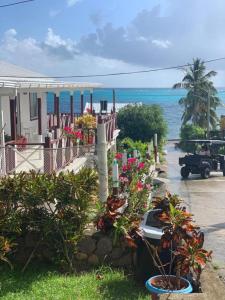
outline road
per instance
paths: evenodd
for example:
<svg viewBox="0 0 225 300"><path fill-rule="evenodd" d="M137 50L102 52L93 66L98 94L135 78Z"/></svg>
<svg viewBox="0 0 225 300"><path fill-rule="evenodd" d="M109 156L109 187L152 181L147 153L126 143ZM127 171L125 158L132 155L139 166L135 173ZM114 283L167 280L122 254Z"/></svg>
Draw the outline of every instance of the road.
<svg viewBox="0 0 225 300"><path fill-rule="evenodd" d="M222 176L222 173L212 173L209 179L205 180L196 175L191 175L189 179L185 180L182 180L180 174L180 167L178 163L179 156L185 155L175 149L173 143L169 143L167 146L168 178L169 179L168 186L170 191L180 195L184 201L189 212L193 213L197 224L200 225L205 234L205 248L208 250L213 250L213 258L214 262L221 267L225 265L225 177Z"/></svg>

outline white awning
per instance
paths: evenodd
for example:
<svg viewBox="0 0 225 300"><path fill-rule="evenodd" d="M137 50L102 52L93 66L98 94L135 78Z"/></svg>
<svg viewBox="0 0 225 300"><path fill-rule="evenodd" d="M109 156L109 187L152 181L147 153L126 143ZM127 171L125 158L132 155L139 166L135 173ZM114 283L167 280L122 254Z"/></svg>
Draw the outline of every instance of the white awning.
<svg viewBox="0 0 225 300"><path fill-rule="evenodd" d="M49 80L24 80L22 79L14 81L12 80L4 80L4 79L0 77L0 95L12 95L16 94L20 92L38 92L36 93L50 92L59 93L63 91L68 91L73 92L77 90L81 91L81 92L85 90L91 90L91 92L94 88L98 88L102 87L102 84L98 83L80 82L68 82Z"/></svg>

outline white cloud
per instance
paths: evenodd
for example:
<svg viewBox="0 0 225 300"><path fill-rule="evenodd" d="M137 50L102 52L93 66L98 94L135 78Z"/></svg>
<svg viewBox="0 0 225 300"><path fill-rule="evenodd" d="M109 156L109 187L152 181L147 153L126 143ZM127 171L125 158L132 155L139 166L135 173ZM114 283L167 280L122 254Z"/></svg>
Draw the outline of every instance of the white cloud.
<svg viewBox="0 0 225 300"><path fill-rule="evenodd" d="M79 2L83 1L81 0L67 0L67 6L70 7L74 6Z"/></svg>
<svg viewBox="0 0 225 300"><path fill-rule="evenodd" d="M60 14L61 12L61 10L51 10L49 11L49 15L52 19L53 18Z"/></svg>
<svg viewBox="0 0 225 300"><path fill-rule="evenodd" d="M160 48L167 48L171 46L173 44L168 40L160 40L154 39L156 40L152 40L152 44L153 44Z"/></svg>
<svg viewBox="0 0 225 300"><path fill-rule="evenodd" d="M54 56L64 60L68 59L72 59L74 56L74 55L78 53L77 49L76 51L76 46L75 42L70 39L64 39L59 36L60 35L55 34L53 30L50 28L49 28L47 33L46 38L43 44L43 48L50 54Z"/></svg>

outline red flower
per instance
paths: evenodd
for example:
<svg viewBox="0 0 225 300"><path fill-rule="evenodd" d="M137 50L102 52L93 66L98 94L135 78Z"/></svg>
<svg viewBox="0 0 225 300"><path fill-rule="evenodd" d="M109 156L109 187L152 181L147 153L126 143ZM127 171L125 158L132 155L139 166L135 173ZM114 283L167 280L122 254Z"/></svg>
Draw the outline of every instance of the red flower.
<svg viewBox="0 0 225 300"><path fill-rule="evenodd" d="M128 164L134 164L135 163L137 159L135 158L128 158L127 162L128 160Z"/></svg>
<svg viewBox="0 0 225 300"><path fill-rule="evenodd" d="M137 186L136 186L138 191L142 191L143 189L143 183L140 181L138 181Z"/></svg>
<svg viewBox="0 0 225 300"><path fill-rule="evenodd" d="M64 126L64 131L68 132L69 133L73 132L72 131L72 129L70 127L66 126L65 128Z"/></svg>
<svg viewBox="0 0 225 300"><path fill-rule="evenodd" d="M128 172L126 171L130 170L130 165L125 165L123 166L122 167L122 171L124 172Z"/></svg>
<svg viewBox="0 0 225 300"><path fill-rule="evenodd" d="M116 159L122 159L122 153L117 153L115 156Z"/></svg>
<svg viewBox="0 0 225 300"><path fill-rule="evenodd" d="M138 166L139 171L140 170L144 168L145 166L144 162L140 162Z"/></svg>
<svg viewBox="0 0 225 300"><path fill-rule="evenodd" d="M82 139L83 138L82 134L83 133L79 131L75 131L74 133L73 131L73 135L78 139Z"/></svg>

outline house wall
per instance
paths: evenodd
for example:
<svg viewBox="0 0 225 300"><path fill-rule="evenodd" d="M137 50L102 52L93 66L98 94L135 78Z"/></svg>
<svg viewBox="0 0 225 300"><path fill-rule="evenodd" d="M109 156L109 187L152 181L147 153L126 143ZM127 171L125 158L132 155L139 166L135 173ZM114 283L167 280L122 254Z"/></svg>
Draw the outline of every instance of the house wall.
<svg viewBox="0 0 225 300"><path fill-rule="evenodd" d="M10 119L10 106L9 97L7 96L2 96L1 99L2 102L1 102L3 113L4 122L3 120L3 127L5 123L5 125L4 129L6 134L10 136L11 136L11 132Z"/></svg>
<svg viewBox="0 0 225 300"><path fill-rule="evenodd" d="M38 121L37 119L33 120L30 120L30 110L29 93L20 93L20 119L17 120L21 122L21 135L23 135L27 137L30 142L36 142L40 141L38 137ZM2 107L4 118L4 123L6 123L5 129L5 133L11 136L11 128L10 111L10 107L9 96L3 96L1 97L2 101ZM45 136L47 128L47 108L46 93L42 93L42 94L38 96L41 96L42 102L42 130L43 136Z"/></svg>
<svg viewBox="0 0 225 300"><path fill-rule="evenodd" d="M38 119L34 120L30 120L30 110L29 93L25 94L21 92L20 101L20 106L21 126L21 134L27 137L30 142L38 142L40 141L38 137ZM41 106L42 110L42 135L45 136L47 128L47 108L46 97L46 93L42 93L37 96L42 98L42 104Z"/></svg>

